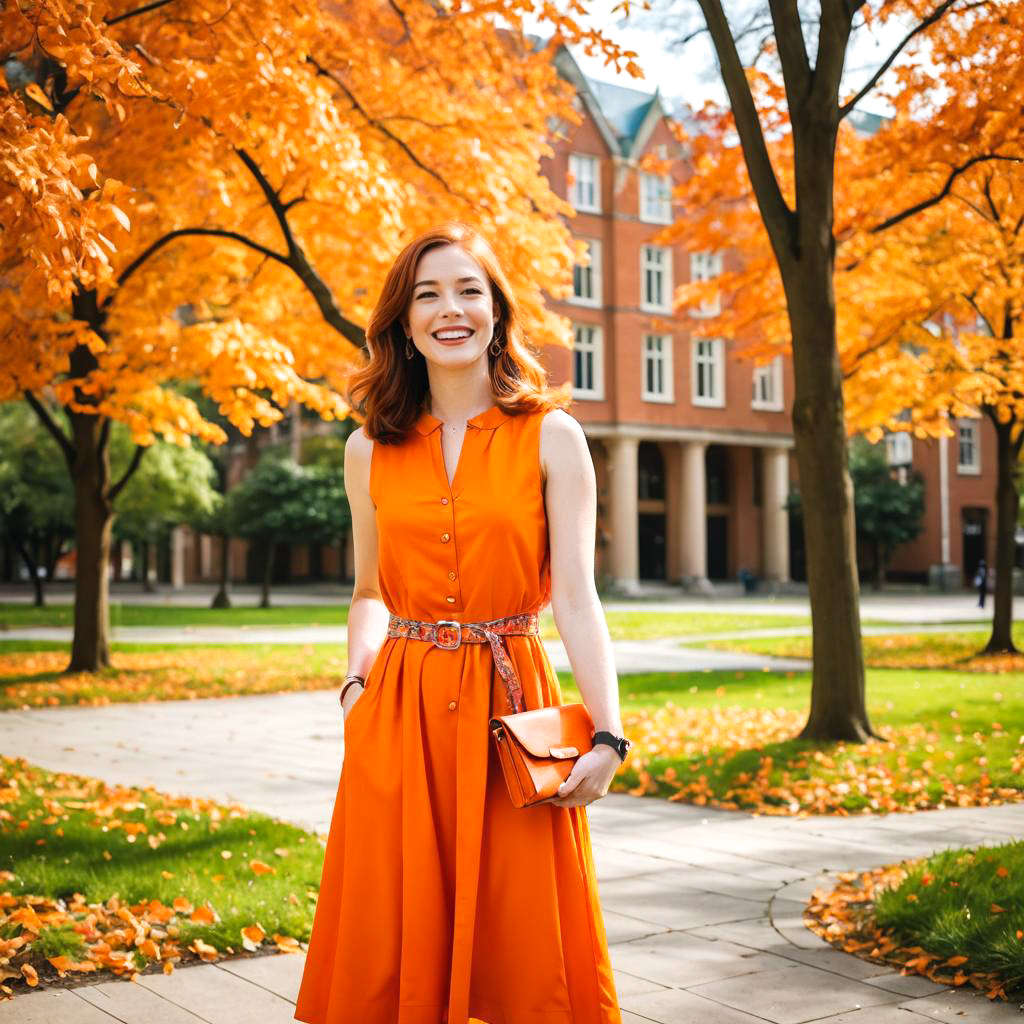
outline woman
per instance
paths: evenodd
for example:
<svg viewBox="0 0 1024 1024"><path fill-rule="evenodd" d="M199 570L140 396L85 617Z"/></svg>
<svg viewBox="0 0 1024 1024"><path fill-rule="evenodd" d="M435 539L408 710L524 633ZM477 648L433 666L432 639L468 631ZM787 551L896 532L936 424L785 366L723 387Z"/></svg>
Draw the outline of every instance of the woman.
<svg viewBox="0 0 1024 1024"><path fill-rule="evenodd" d="M353 521L355 582L348 622L349 675L341 691L346 751L295 1019L313 1024L601 1024L621 1024L598 898L585 805L607 793L624 747L609 636L593 581L596 499L594 472L583 432L546 389L544 371L525 345L516 301L489 245L466 225L449 223L414 240L391 268L367 332L370 362L350 379L350 399L365 408L365 422L346 443L345 480ZM549 601L585 703L603 740L580 757L556 798L517 810L509 798L487 725L491 714L509 714L509 693L520 690L527 710L564 702L537 631L536 615ZM489 622L490 635L470 643L464 625Z"/></svg>

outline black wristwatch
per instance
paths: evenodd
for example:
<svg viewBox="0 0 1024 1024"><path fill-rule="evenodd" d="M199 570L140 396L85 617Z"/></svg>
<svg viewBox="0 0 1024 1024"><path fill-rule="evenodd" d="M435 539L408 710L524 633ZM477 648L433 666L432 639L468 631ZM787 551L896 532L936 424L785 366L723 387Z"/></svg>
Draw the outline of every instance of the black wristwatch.
<svg viewBox="0 0 1024 1024"><path fill-rule="evenodd" d="M613 747L619 755L621 761L624 761L627 753L632 745L630 740L623 737L617 737L609 731L602 730L594 732L593 741L594 745L601 743L607 744Z"/></svg>

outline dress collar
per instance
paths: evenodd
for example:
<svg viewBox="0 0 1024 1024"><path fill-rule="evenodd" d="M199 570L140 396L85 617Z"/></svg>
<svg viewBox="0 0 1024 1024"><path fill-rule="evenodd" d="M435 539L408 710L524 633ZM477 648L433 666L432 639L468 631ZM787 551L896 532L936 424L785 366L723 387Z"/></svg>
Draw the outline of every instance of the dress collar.
<svg viewBox="0 0 1024 1024"><path fill-rule="evenodd" d="M467 421L467 426L483 429L494 429L511 417L498 404L494 404L488 409ZM442 426L443 421L435 417L426 410L423 410L413 427L422 435L427 435Z"/></svg>

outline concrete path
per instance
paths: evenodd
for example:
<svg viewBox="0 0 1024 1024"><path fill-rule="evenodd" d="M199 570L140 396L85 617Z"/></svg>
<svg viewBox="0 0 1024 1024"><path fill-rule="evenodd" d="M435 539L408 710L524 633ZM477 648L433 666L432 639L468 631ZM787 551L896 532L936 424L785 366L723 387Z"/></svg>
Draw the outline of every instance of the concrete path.
<svg viewBox="0 0 1024 1024"><path fill-rule="evenodd" d="M624 1024L804 1024L923 1024L924 1020L983 1024L1021 1019L1016 1008L895 972L834 951L801 925L804 900L818 884L829 884L826 872L874 866L952 846L1001 842L1024 834L1024 805L872 817L792 819L716 811L611 793L588 808L600 889ZM321 692L180 702L7 712L0 716L0 749L54 769L88 773L126 784L150 783L164 790L232 800L324 832L329 821L344 747L335 695ZM127 982L111 981L24 995L0 1006L0 1024L284 1024L293 1020L293 1005L304 958L298 954L201 965Z"/></svg>

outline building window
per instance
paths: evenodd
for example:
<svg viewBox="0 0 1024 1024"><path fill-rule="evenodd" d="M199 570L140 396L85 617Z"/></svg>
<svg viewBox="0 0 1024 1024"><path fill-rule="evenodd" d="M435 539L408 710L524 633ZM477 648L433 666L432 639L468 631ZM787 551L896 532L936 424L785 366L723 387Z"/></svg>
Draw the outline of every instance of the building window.
<svg viewBox="0 0 1024 1024"><path fill-rule="evenodd" d="M641 308L650 311L671 312L672 288L672 267L671 250L658 246L643 246L641 252L641 265L642 291Z"/></svg>
<svg viewBox="0 0 1024 1024"><path fill-rule="evenodd" d="M574 304L588 306L600 306L602 302L602 252L600 240L587 240L589 256L589 261L588 265L576 264L573 271L573 295L571 300Z"/></svg>
<svg viewBox="0 0 1024 1024"><path fill-rule="evenodd" d="M658 174L642 171L639 174L640 212L640 220L645 222L665 224L671 223L672 219L671 201L672 183L670 176L666 174Z"/></svg>
<svg viewBox="0 0 1024 1024"><path fill-rule="evenodd" d="M753 393L751 406L755 409L778 411L783 410L782 355L776 357L766 365L753 367Z"/></svg>
<svg viewBox="0 0 1024 1024"><path fill-rule="evenodd" d="M692 392L693 405L722 407L725 403L724 355L724 342L720 339L697 339L692 342L693 361L692 374L693 385Z"/></svg>
<svg viewBox="0 0 1024 1024"><path fill-rule="evenodd" d="M893 467L906 466L912 464L912 438L909 432L901 431L886 434L885 438L887 459L888 464Z"/></svg>
<svg viewBox="0 0 1024 1024"><path fill-rule="evenodd" d="M980 474L981 470L980 443L980 420L966 419L957 421L958 441L958 458L957 471L962 474Z"/></svg>
<svg viewBox="0 0 1024 1024"><path fill-rule="evenodd" d="M576 211L593 212L600 212L600 185L599 162L597 157L580 154L569 154L569 174L572 180L569 192L569 199Z"/></svg>
<svg viewBox="0 0 1024 1024"><path fill-rule="evenodd" d="M650 401L673 402L672 363L672 335L646 334L644 338L643 353L644 364L643 369L643 398Z"/></svg>
<svg viewBox="0 0 1024 1024"><path fill-rule="evenodd" d="M722 252L702 251L690 253L690 282L703 282L711 280L721 275L723 268ZM719 315L721 309L720 296L716 295L712 298L704 300L696 310L691 311L691 315L706 317Z"/></svg>
<svg viewBox="0 0 1024 1024"><path fill-rule="evenodd" d="M573 369L573 397L603 399L603 357L602 332L599 326L576 324L574 328Z"/></svg>

